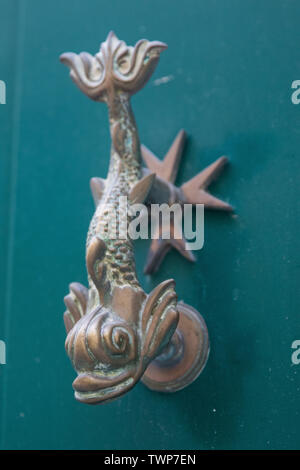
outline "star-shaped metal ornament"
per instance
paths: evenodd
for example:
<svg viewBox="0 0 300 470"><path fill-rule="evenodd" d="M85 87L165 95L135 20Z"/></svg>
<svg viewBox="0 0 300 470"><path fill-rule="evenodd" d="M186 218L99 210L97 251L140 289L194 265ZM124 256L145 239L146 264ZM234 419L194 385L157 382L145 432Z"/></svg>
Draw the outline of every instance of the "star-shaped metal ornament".
<svg viewBox="0 0 300 470"><path fill-rule="evenodd" d="M148 148L143 145L141 147L142 157L149 170L162 180L175 187L177 196L177 201L172 200L172 196L170 196L169 204L173 204L174 202L194 204L204 204L205 209L221 210L231 212L233 209L231 205L213 196L205 189L218 177L228 160L225 156L222 156L191 179L178 188L174 185L177 175L183 151L186 134L184 130L180 130L163 160L158 159ZM151 274L157 271L163 259L167 253L172 247L178 250L182 256L191 261L197 260L189 249L187 242L183 235L179 239L177 235L182 233L181 227L177 227L174 218L170 218L171 227L166 228L159 224L156 230L155 238L152 241L144 271L145 274ZM169 230L171 235L169 239L162 238L165 229ZM174 190L169 193L174 195Z"/></svg>

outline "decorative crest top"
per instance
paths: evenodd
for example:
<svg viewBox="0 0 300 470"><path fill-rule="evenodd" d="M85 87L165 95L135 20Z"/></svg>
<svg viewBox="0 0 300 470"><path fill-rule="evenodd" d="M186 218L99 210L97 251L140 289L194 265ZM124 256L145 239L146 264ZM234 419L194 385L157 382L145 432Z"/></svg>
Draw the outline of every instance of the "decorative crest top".
<svg viewBox="0 0 300 470"><path fill-rule="evenodd" d="M99 52L94 56L86 52L82 52L78 55L71 52L65 53L60 56L60 61L70 67L70 76L77 85L87 96L96 101L107 101L109 95L118 91L126 92L130 95L134 94L142 88L151 76L159 59L160 54L168 45L158 41L139 40L134 47L126 45L124 41L119 40L112 30L108 35L106 41L101 44Z"/></svg>

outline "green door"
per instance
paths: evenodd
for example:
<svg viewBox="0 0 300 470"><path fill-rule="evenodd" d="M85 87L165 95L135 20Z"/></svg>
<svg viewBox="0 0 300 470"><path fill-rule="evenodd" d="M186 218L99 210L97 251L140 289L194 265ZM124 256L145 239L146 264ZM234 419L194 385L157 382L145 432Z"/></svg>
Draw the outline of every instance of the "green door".
<svg viewBox="0 0 300 470"><path fill-rule="evenodd" d="M300 366L291 346L300 336L300 305L299 284L300 252L299 233L300 107L292 102L292 82L300 78L299 24L300 6L298 0L150 0L92 0L80 1L0 0L0 78L6 85L6 104L0 104L0 340L6 343L6 365L0 364L0 427L1 449L299 449L300 387ZM236 216L207 212L205 216L205 243L194 265L173 251L167 255L158 273L151 277L143 275L143 266L149 245L146 241L136 242L136 258L141 283L148 292L161 281L174 276L179 297L199 310L206 319L211 338L211 353L207 366L197 381L184 390L171 395L152 392L140 384L122 398L109 404L92 407L75 402L71 385L75 374L64 351L63 300L71 280L87 284L84 256L86 233L93 209L88 180L93 176L105 176L108 168L110 140L105 106L88 100L70 81L66 70L58 61L59 54L68 50L95 52L111 28L130 45L143 37L165 41L169 46L148 86L132 100L142 142L162 157L180 128L184 128L189 135L177 183L185 181L224 153L230 158L230 165L212 189L213 194L231 203L236 209Z"/></svg>

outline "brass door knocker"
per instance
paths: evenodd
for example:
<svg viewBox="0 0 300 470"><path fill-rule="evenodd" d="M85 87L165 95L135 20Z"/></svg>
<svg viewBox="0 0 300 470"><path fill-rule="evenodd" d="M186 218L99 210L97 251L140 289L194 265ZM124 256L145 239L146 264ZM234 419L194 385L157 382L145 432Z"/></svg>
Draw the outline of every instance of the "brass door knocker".
<svg viewBox="0 0 300 470"><path fill-rule="evenodd" d="M182 389L195 380L205 366L209 352L209 340L206 325L201 315L191 307L177 300L174 280L168 280L161 283L149 295L144 292L137 279L132 239L122 232L132 218L131 205L145 201L189 203L201 203L210 208L230 211L232 207L207 193L206 188L226 163L226 158L222 157L178 189L174 184L184 140L184 131L180 132L163 161L158 160L148 149L140 145L138 134L130 103L130 97L144 86L152 74L158 62L160 54L167 46L163 42L141 40L133 47L128 46L111 32L95 57L85 52L79 54L65 53L59 59L70 68L70 76L84 94L94 100L106 102L109 110L109 121L112 144L109 171L106 179L94 178L90 181L96 208L87 236L86 261L89 283L89 289L78 283L71 283L69 295L64 298L67 309L63 317L68 335L65 344L67 353L78 375L73 384L76 399L85 403L100 403L117 398L131 389L141 379L150 389L167 392L172 392ZM172 237L169 241L160 237L153 241L146 267L148 274L156 269L162 258L171 246L175 246L185 257L193 260L193 254L186 249L185 240ZM120 197L127 198L126 215L117 218L115 224L111 224L111 211L118 212ZM148 169L142 169L141 162L142 154ZM112 237L112 228L117 235ZM174 236L175 225L171 231Z"/></svg>

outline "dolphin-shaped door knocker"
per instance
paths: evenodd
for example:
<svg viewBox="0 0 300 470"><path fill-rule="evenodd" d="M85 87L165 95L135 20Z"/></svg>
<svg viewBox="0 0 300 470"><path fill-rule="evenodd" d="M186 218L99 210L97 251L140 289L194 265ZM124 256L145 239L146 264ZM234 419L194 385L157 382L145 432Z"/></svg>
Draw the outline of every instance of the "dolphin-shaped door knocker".
<svg viewBox="0 0 300 470"><path fill-rule="evenodd" d="M226 158L222 157L178 189L174 184L184 140L184 131L179 133L164 160L160 161L145 147L141 147L135 121L129 99L146 84L155 69L161 53L167 47L163 42L141 40L133 47L127 46L111 31L95 57L86 52L61 54L60 60L69 67L71 77L81 91L93 100L105 102L108 106L110 132L112 141L109 170L106 179L92 177L91 188L96 207L87 236L86 255L89 289L78 283L70 283L70 293L64 298L67 310L63 316L68 336L65 345L67 353L78 375L73 384L76 399L85 403L100 403L113 400L130 390L140 379L151 389L168 392L172 392L183 388L195 380L205 366L209 352L209 340L206 325L201 315L191 307L177 300L174 280L170 279L163 282L148 294L144 292L137 278L132 240L126 228L133 218L132 206L147 201L185 204L203 203L210 208L232 210L229 205L211 196L206 189L225 164ZM146 272L153 272L168 249L173 245L186 257L192 260L192 254L186 248L184 239L178 240L173 236L167 241L159 238L152 243L146 268ZM141 168L142 155L148 168ZM120 212L120 197L125 204ZM113 213L118 213L118 217L112 218Z"/></svg>

